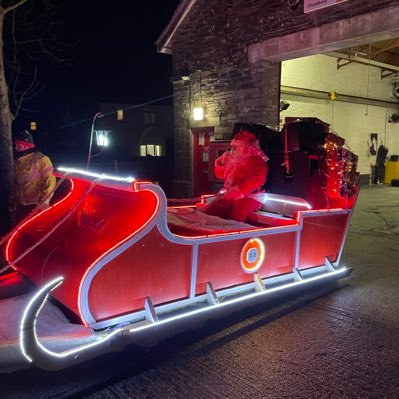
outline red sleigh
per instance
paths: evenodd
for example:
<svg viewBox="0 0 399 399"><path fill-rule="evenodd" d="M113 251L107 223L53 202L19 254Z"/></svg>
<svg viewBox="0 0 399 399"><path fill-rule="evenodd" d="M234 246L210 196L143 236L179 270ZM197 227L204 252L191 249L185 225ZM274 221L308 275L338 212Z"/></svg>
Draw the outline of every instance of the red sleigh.
<svg viewBox="0 0 399 399"><path fill-rule="evenodd" d="M18 228L7 244L6 255L8 261L41 288L29 303L22 318L20 343L22 352L27 359L46 369L62 368L111 350L109 344L112 337L120 337L114 348L129 343L129 336L167 324L247 302L272 300L290 291L309 288L322 282L335 280L348 276L352 270L339 265L356 195L345 196L333 191L329 193L329 206L316 208L303 198L287 195L266 193L258 195L263 204L261 211L251 214L246 224L203 214L200 209L212 197L204 196L201 202L191 206L169 207L164 193L158 185L129 178L121 178L71 169L61 169L59 177L63 179L64 194L49 208L35 215ZM92 329L90 339L83 345L61 352L52 351L45 347L36 336L35 318L50 293L60 303ZM330 190L337 187L330 182Z"/></svg>

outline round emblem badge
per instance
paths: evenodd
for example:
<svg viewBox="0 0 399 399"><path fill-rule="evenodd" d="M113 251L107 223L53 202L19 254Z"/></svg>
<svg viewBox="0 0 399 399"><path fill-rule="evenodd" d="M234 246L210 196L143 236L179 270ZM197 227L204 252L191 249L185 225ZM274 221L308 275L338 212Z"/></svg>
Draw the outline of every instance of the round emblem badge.
<svg viewBox="0 0 399 399"><path fill-rule="evenodd" d="M263 241L257 238L252 238L245 243L241 252L240 260L241 266L246 273L253 273L257 271L261 266L264 260L265 256L265 247Z"/></svg>

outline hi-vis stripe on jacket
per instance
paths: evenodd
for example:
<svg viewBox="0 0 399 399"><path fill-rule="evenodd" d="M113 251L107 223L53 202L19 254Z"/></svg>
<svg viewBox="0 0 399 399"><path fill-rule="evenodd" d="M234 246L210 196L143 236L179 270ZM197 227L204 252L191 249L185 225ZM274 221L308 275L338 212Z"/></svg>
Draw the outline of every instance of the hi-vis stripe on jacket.
<svg viewBox="0 0 399 399"><path fill-rule="evenodd" d="M33 152L20 158L15 161L14 180L15 178L15 200L18 205L32 205L37 204L55 188L56 180L53 171L53 166L49 158L39 152ZM49 202L51 196L48 199Z"/></svg>

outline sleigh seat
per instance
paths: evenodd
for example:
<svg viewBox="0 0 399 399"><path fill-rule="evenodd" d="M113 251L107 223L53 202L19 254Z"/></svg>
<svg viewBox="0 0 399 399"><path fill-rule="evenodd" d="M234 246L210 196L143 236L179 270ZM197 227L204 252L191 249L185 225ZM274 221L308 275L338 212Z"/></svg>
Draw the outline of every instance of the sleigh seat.
<svg viewBox="0 0 399 399"><path fill-rule="evenodd" d="M255 228L257 227L250 224L222 218L217 216L209 215L197 210L193 207L187 207L183 208L168 208L167 213L167 223L170 230L173 234L191 237L206 235L204 236L234 232L240 232L257 229Z"/></svg>

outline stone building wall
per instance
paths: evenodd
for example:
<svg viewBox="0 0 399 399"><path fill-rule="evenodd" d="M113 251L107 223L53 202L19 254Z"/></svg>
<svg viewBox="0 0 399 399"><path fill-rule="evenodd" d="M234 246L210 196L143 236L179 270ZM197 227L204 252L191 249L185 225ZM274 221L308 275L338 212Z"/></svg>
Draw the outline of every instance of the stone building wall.
<svg viewBox="0 0 399 399"><path fill-rule="evenodd" d="M280 63L264 61L250 63L248 59L248 46L258 42L319 26L328 23L398 5L399 1L385 0L374 1L366 0L352 0L315 12L304 14L302 0L297 10L291 10L286 0L198 0L178 28L173 37L172 48L174 72L173 82L175 98L175 192L178 197L190 195L192 175L192 148L190 128L196 126L191 119L192 108L201 104L205 109L206 119L201 126L215 126L215 139L228 139L231 135L232 126L236 122L247 122L258 123L274 126L278 124L279 116L278 112L280 79ZM189 80L181 80L181 76L189 76Z"/></svg>

